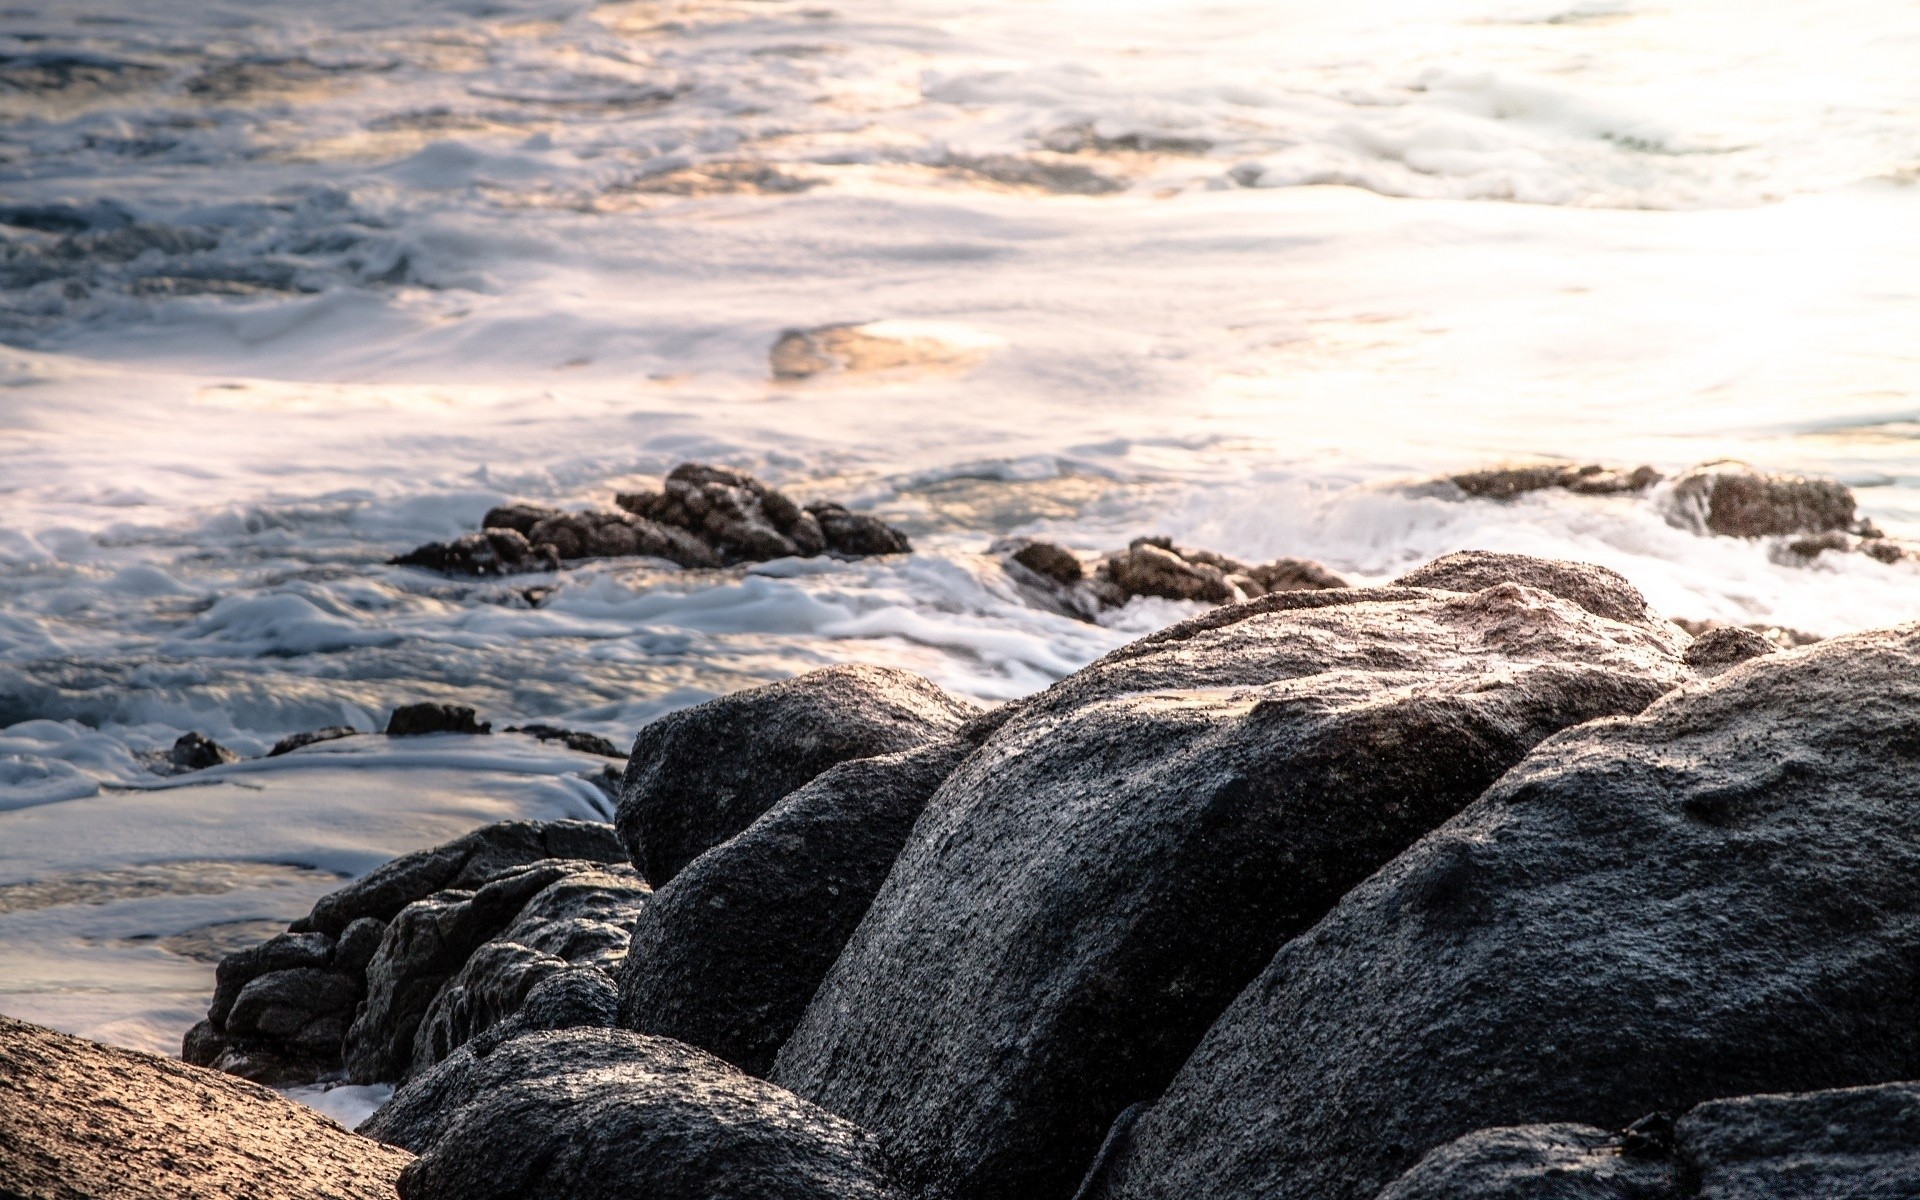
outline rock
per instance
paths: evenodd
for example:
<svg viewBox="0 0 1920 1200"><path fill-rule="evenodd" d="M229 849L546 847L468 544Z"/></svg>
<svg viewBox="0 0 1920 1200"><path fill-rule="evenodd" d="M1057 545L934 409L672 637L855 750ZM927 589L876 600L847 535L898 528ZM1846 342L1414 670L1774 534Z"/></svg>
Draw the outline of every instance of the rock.
<svg viewBox="0 0 1920 1200"><path fill-rule="evenodd" d="M550 547L559 560L567 561L585 558L643 556L664 559L688 568L715 567L722 561L708 544L686 531L625 512L587 511L549 516L534 525L527 538L537 548Z"/></svg>
<svg viewBox="0 0 1920 1200"><path fill-rule="evenodd" d="M358 918L388 921L407 905L445 889L474 889L505 869L546 859L580 859L603 863L625 862L626 853L610 824L567 820L544 822L517 820L487 825L454 841L395 859L318 901L309 916L290 925L290 932L318 931L336 937Z"/></svg>
<svg viewBox="0 0 1920 1200"><path fill-rule="evenodd" d="M492 508L483 516L482 529L502 529L514 531L526 538L544 520L565 515L561 510L540 506L515 503Z"/></svg>
<svg viewBox="0 0 1920 1200"><path fill-rule="evenodd" d="M1821 533L1849 529L1855 522L1855 500L1849 488L1833 480L1763 474L1740 462L1717 462L1693 468L1674 480L1670 520L1698 532L1743 537Z"/></svg>
<svg viewBox="0 0 1920 1200"><path fill-rule="evenodd" d="M1370 1198L1429 1149L1481 1127L1571 1121L1612 1129L1651 1111L1677 1112L1713 1096L1855 1085L1920 1076L1920 642L1920 627L1908 626L1761 658L1667 697L1636 718L1596 722L1547 741L1474 804L1350 893L1316 928L1286 945L1218 1021L1135 1132L1107 1196Z"/></svg>
<svg viewBox="0 0 1920 1200"><path fill-rule="evenodd" d="M388 560L389 565L417 567L447 573L489 577L558 570L561 557L549 546L532 544L516 529L488 528L445 543L431 542Z"/></svg>
<svg viewBox="0 0 1920 1200"><path fill-rule="evenodd" d="M875 1132L898 1164L908 1190L923 1197L1068 1197L1118 1112L1159 1093L1219 1012L1288 937L1307 928L1347 890L1475 797L1544 737L1570 724L1640 709L1687 676L1671 626L1607 621L1545 592L1509 583L1466 596L1411 588L1281 593L1206 616L1114 654L1026 702L936 791L872 906L779 1054L771 1079Z"/></svg>
<svg viewBox="0 0 1920 1200"><path fill-rule="evenodd" d="M1161 540L1142 538L1134 541L1127 550L1110 555L1100 566L1101 575L1124 597L1144 596L1218 604L1227 603L1235 599L1235 588L1220 567L1201 561L1190 561Z"/></svg>
<svg viewBox="0 0 1920 1200"><path fill-rule="evenodd" d="M402 909L388 925L366 973L366 996L344 1040L343 1057L350 1081L365 1084L404 1079L412 1069L416 1034L442 985L458 973L476 949L504 931L533 896L552 883L587 866L579 862L543 861L506 869L472 892L452 889L437 892Z"/></svg>
<svg viewBox="0 0 1920 1200"><path fill-rule="evenodd" d="M625 509L664 524L692 531L714 547L721 562L762 561L795 555L810 556L826 550L828 543L817 521L787 497L743 473L690 462L675 468L665 479L663 492L623 495L616 500Z"/></svg>
<svg viewBox="0 0 1920 1200"><path fill-rule="evenodd" d="M883 325L843 325L783 330L769 351L769 363L774 380L793 384L825 373L855 375L942 372L966 369L984 358L980 348L956 345L931 337L887 336Z"/></svg>
<svg viewBox="0 0 1920 1200"><path fill-rule="evenodd" d="M211 739L196 732L188 732L177 739L169 750L167 758L168 763L175 771L184 772L201 770L238 761L239 756Z"/></svg>
<svg viewBox="0 0 1920 1200"><path fill-rule="evenodd" d="M225 956L216 967L214 995L209 1007L209 1018L217 1028L224 1028L229 1013L242 990L260 976L281 971L325 968L332 965L335 948L335 939L324 933L285 933L258 945Z"/></svg>
<svg viewBox="0 0 1920 1200"><path fill-rule="evenodd" d="M1619 1135L1584 1125L1562 1123L1482 1130L1435 1149L1379 1194L1377 1200L1611 1200L1680 1200L1669 1163L1624 1155Z"/></svg>
<svg viewBox="0 0 1920 1200"><path fill-rule="evenodd" d="M1436 588L1451 591L1472 592L1501 583L1520 583L1559 595L1600 616L1627 622L1643 622L1649 619L1645 598L1632 584L1616 572L1599 566L1487 551L1465 551L1442 556L1393 581L1399 586Z"/></svg>
<svg viewBox="0 0 1920 1200"><path fill-rule="evenodd" d="M817 503L808 506L806 512L818 522L828 549L836 553L852 557L911 553L912 547L905 534L870 515L853 512L836 503Z"/></svg>
<svg viewBox="0 0 1920 1200"><path fill-rule="evenodd" d="M0 1016L0 1191L10 1196L74 1200L222 1200L245 1196L289 1200L387 1200L409 1155L352 1134L311 1110L255 1085L184 1063L102 1045Z"/></svg>
<svg viewBox="0 0 1920 1200"><path fill-rule="evenodd" d="M349 726L329 726L318 730L296 733L280 739L268 752L267 757L280 756L309 745L358 735L359 731Z"/></svg>
<svg viewBox="0 0 1920 1200"><path fill-rule="evenodd" d="M1628 470L1589 464L1542 463L1498 466L1449 476L1448 481L1470 497L1503 500L1534 491L1558 488L1585 495L1611 495L1643 491L1661 480L1661 474L1649 465Z"/></svg>
<svg viewBox="0 0 1920 1200"><path fill-rule="evenodd" d="M1304 590L1341 589L1349 586L1345 579L1312 560L1296 558L1281 558L1268 563L1247 568L1243 573L1260 586L1260 594Z"/></svg>
<svg viewBox="0 0 1920 1200"><path fill-rule="evenodd" d="M1709 619L1674 618L1672 622L1697 639L1712 631L1727 628L1744 629L1758 634L1776 649L1792 649L1817 643L1824 640L1821 635L1765 623L1752 623L1741 625L1732 625L1724 621Z"/></svg>
<svg viewBox="0 0 1920 1200"><path fill-rule="evenodd" d="M887 668L851 665L818 670L783 682L731 694L660 718L639 731L630 755L616 824L633 862L655 888L665 884L691 859L744 829L783 796L839 762L905 750L947 734L977 710L916 675Z"/></svg>
<svg viewBox="0 0 1920 1200"><path fill-rule="evenodd" d="M1687 665L1704 675L1716 674L1749 659L1776 652L1775 645L1759 633L1743 627L1724 627L1702 633L1684 653L1683 658Z"/></svg>
<svg viewBox="0 0 1920 1200"><path fill-rule="evenodd" d="M366 970L384 936L386 922L375 918L364 917L352 921L340 935L334 949L332 964L334 968L350 975L363 978Z"/></svg>
<svg viewBox="0 0 1920 1200"><path fill-rule="evenodd" d="M826 973L863 917L929 797L973 746L957 739L945 739L897 754L842 762L786 796L741 833L701 854L659 891L635 924L621 984L621 1024L636 1031L672 1038L705 1049L755 1075L765 1075Z"/></svg>
<svg viewBox="0 0 1920 1200"><path fill-rule="evenodd" d="M582 869L554 881L527 902L499 937L478 947L430 1002L414 1036L410 1070L416 1073L446 1058L455 1049L518 1012L530 992L546 980L575 966L589 966L605 971L618 970L625 957L632 926L652 895L631 867L621 866L604 870ZM612 1025L613 1019L593 1023Z"/></svg>
<svg viewBox="0 0 1920 1200"><path fill-rule="evenodd" d="M384 732L389 736L413 736L438 733L485 734L491 731L490 723L478 721L474 709L468 706L445 703L422 702L397 707L392 714Z"/></svg>
<svg viewBox="0 0 1920 1200"><path fill-rule="evenodd" d="M509 726L503 731L509 733L522 733L536 738L543 742L553 740L561 741L570 750L613 758L623 758L624 754L613 742L602 736L588 732L569 730L549 725L536 723L522 726Z"/></svg>
<svg viewBox="0 0 1920 1200"><path fill-rule="evenodd" d="M880 1200L890 1194L873 1140L858 1128L691 1047L622 1030L582 1028L526 1035L505 1042L483 1057L465 1049L402 1089L360 1129L380 1141L422 1152L398 1182L402 1200L721 1200Z"/></svg>
<svg viewBox="0 0 1920 1200"><path fill-rule="evenodd" d="M316 1057L336 1058L361 993L361 981L340 972L315 968L298 968L261 975L248 983L235 1000L224 1026L230 1038L267 1037Z"/></svg>
<svg viewBox="0 0 1920 1200"><path fill-rule="evenodd" d="M1009 556L1012 561L1042 577L1062 586L1071 586L1080 582L1085 574L1082 564L1077 556L1065 548L1049 542L1028 540Z"/></svg>

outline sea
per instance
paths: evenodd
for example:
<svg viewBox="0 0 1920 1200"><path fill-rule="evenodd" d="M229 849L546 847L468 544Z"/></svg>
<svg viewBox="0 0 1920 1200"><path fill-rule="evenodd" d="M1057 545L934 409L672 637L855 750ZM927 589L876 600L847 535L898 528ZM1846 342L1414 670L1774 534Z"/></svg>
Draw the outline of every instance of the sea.
<svg viewBox="0 0 1920 1200"><path fill-rule="evenodd" d="M167 1054L204 1009L218 955L272 933L346 878L492 819L608 816L602 759L518 734L345 739L266 760L279 737L329 725L376 731L399 703L466 703L499 728L537 721L628 742L647 720L706 698L836 662L901 666L987 704L1023 696L1193 609L1145 599L1086 623L1033 604L988 547L1015 533L1098 553L1150 533L1253 561L1301 555L1365 584L1460 548L1512 551L1597 562L1627 575L1662 614L1835 634L1920 618L1920 565L1703 535L1675 517L1670 485L1631 495L1472 499L1434 481L1450 472L1537 458L1676 471L1713 459L1841 479L1886 533L1920 538L1920 6L1900 0L440 0L12 0L0 14L0 1012ZM684 571L650 560L603 560L516 579L452 579L386 563L414 545L467 533L499 502L602 508L687 460L739 467L803 500L838 499L907 530L913 555ZM868 350L808 374L772 353L794 331L830 329ZM191 775L157 775L153 760L195 730L246 759ZM349 1116L370 1100L306 1095Z"/></svg>

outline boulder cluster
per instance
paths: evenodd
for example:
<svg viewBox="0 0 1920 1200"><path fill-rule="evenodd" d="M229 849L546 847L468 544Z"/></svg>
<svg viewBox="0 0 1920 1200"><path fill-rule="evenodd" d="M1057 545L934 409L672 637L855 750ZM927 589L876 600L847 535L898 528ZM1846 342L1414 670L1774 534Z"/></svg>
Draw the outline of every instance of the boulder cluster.
<svg viewBox="0 0 1920 1200"><path fill-rule="evenodd" d="M1384 586L1280 590L1206 611L1124 647L1030 698L984 710L899 670L842 666L683 709L642 730L628 759L616 825L508 823L399 860L325 898L284 936L224 961L210 1017L187 1036L187 1057L264 1078L332 1076L402 1084L360 1132L413 1155L395 1183L404 1200L538 1197L813 1200L1452 1200L1658 1200L1920 1195L1920 624L1787 649L1741 628L1690 637L1612 571L1521 556L1469 553L1445 557Z"/></svg>
<svg viewBox="0 0 1920 1200"><path fill-rule="evenodd" d="M1139 596L1215 604L1242 602L1276 592L1345 588L1347 582L1315 561L1286 557L1254 566L1211 551L1182 547L1163 535L1135 538L1125 549L1102 555L1089 565L1070 549L1047 541L1022 537L1003 539L989 548L1024 593L1044 606L1090 621L1102 610L1120 607Z"/></svg>
<svg viewBox="0 0 1920 1200"><path fill-rule="evenodd" d="M912 547L904 534L876 518L828 501L804 506L744 473L704 464L686 462L667 474L660 492L623 493L616 497L617 510L569 512L525 504L500 505L484 515L481 531L444 543L429 543L391 560L394 565L413 566L453 574L496 576L558 569L563 563L591 558L642 556L663 559L688 568L708 568L830 553L847 557L909 553Z"/></svg>

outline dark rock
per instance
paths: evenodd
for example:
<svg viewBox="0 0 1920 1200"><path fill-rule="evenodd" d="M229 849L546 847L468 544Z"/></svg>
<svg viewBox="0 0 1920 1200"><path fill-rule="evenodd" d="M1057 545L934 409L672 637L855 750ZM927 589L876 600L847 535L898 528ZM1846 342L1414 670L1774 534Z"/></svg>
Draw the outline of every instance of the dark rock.
<svg viewBox="0 0 1920 1200"><path fill-rule="evenodd" d="M1702 465L1680 475L1673 484L1673 520L1699 532L1741 537L1822 533L1847 529L1855 523L1855 500L1850 490L1838 481L1761 473L1741 463L1722 462Z"/></svg>
<svg viewBox="0 0 1920 1200"><path fill-rule="evenodd" d="M314 968L298 968L261 975L249 982L236 999L226 1020L226 1033L233 1038L267 1037L305 1054L330 1059L336 1056L360 997L361 981L336 971Z"/></svg>
<svg viewBox="0 0 1920 1200"><path fill-rule="evenodd" d="M1100 565L1100 574L1125 598L1140 596L1221 604L1235 599L1234 588L1221 568L1203 561L1191 561L1168 546L1143 537L1134 541L1127 550L1112 554Z"/></svg>
<svg viewBox="0 0 1920 1200"><path fill-rule="evenodd" d="M1109 1196L1370 1198L1428 1149L1482 1127L1568 1121L1615 1129L1651 1111L1677 1112L1713 1096L1855 1085L1920 1076L1920 710L1920 627L1908 626L1762 658L1665 698L1637 718L1597 722L1547 741L1477 802L1353 891L1314 929L1286 945L1216 1024L1136 1132Z"/></svg>
<svg viewBox="0 0 1920 1200"><path fill-rule="evenodd" d="M1776 652L1776 646L1759 633L1743 627L1723 627L1702 633L1685 652L1683 658L1687 665L1706 675L1715 674L1753 658Z"/></svg>
<svg viewBox="0 0 1920 1200"><path fill-rule="evenodd" d="M392 714L384 732L389 736L413 736L438 733L485 734L491 731L490 723L478 721L474 709L468 706L445 703L422 702L397 707Z"/></svg>
<svg viewBox="0 0 1920 1200"><path fill-rule="evenodd" d="M503 731L509 733L522 733L543 741L556 740L561 742L569 749L579 752L599 755L611 758L621 758L625 755L613 742L602 736L588 732L569 730L549 725L536 723L522 726L509 726Z"/></svg>
<svg viewBox="0 0 1920 1200"><path fill-rule="evenodd" d="M1350 586L1345 579L1312 560L1296 558L1281 558L1268 563L1250 567L1243 573L1260 586L1260 594L1289 591L1342 589Z"/></svg>
<svg viewBox="0 0 1920 1200"><path fill-rule="evenodd" d="M386 922L372 917L364 917L353 921L342 931L335 946L332 964L335 969L352 976L363 979L366 971L384 936Z"/></svg>
<svg viewBox="0 0 1920 1200"><path fill-rule="evenodd" d="M214 994L209 1007L209 1018L216 1028L224 1029L228 1015L241 992L249 983L266 974L291 970L325 968L332 965L335 946L334 938L322 932L282 934L260 944L227 956L216 966Z"/></svg>
<svg viewBox="0 0 1920 1200"><path fill-rule="evenodd" d="M977 710L916 675L888 668L848 665L819 670L779 683L736 693L660 718L638 732L629 760L616 824L633 862L656 888L664 884L694 857L744 829L782 797L836 763L908 749L947 734Z"/></svg>
<svg viewBox="0 0 1920 1200"><path fill-rule="evenodd" d="M515 1037L481 1058L466 1049L404 1088L360 1129L378 1140L422 1152L398 1182L402 1200L628 1200L881 1200L889 1193L872 1139L854 1126L691 1047L622 1030L574 1029Z"/></svg>
<svg viewBox="0 0 1920 1200"><path fill-rule="evenodd" d="M588 964L607 969L617 968L625 957L633 925L652 900L653 892L630 865L621 864L603 868L578 868L544 888L523 906L501 938L551 953L573 964Z"/></svg>
<svg viewBox="0 0 1920 1200"><path fill-rule="evenodd" d="M366 973L366 998L346 1035L342 1054L350 1080L363 1084L404 1079L412 1068L416 1033L443 984L456 974L476 949L504 931L533 896L558 879L582 870L587 864L565 861L544 861L506 869L472 893L449 888L403 908L388 925Z"/></svg>
<svg viewBox="0 0 1920 1200"><path fill-rule="evenodd" d="M550 547L561 561L595 557L619 557L642 556L664 559L689 568L715 567L722 560L707 543L687 531L624 512L586 511L548 516L534 525L527 537L536 548Z"/></svg>
<svg viewBox="0 0 1920 1200"><path fill-rule="evenodd" d="M973 746L953 738L896 754L841 763L780 800L743 832L700 855L658 892L635 924L621 985L621 1024L636 1031L670 1037L710 1051L754 1075L764 1075L882 884L928 798Z"/></svg>
<svg viewBox="0 0 1920 1200"><path fill-rule="evenodd" d="M1080 582L1085 573L1079 558L1066 548L1045 541L1028 541L1010 556L1012 560L1027 569L1062 586L1071 586Z"/></svg>
<svg viewBox="0 0 1920 1200"><path fill-rule="evenodd" d="M189 1064L99 1044L0 1016L0 1194L36 1200L229 1200L239 1196L276 1200L389 1200L408 1155L349 1133L314 1111L258 1086Z"/></svg>
<svg viewBox="0 0 1920 1200"><path fill-rule="evenodd" d="M823 534L827 549L839 554L857 557L862 556L911 553L912 546L905 534L870 515L853 512L838 503L818 503L807 506L806 512L816 520Z"/></svg>
<svg viewBox="0 0 1920 1200"><path fill-rule="evenodd" d="M1820 635L1766 623L1752 623L1737 625L1714 619L1673 618L1673 623L1697 639L1712 631L1727 628L1744 629L1758 634L1776 649L1792 649L1817 643L1825 639Z"/></svg>
<svg viewBox="0 0 1920 1200"><path fill-rule="evenodd" d="M1708 1200L1895 1200L1920 1195L1920 1083L1898 1083L1788 1095L1755 1095L1710 1101L1694 1108L1675 1123L1674 1140L1683 1179L1699 1181L1697 1195Z"/></svg>
<svg viewBox="0 0 1920 1200"><path fill-rule="evenodd" d="M550 546L531 544L518 530L490 527L480 532L464 535L450 542L431 542L388 560L390 565L415 567L447 573L489 577L558 570L561 557Z"/></svg>
<svg viewBox="0 0 1920 1200"><path fill-rule="evenodd" d="M505 529L519 533L523 538L527 537L541 521L565 515L561 510L539 506L523 504L510 504L489 509L482 521L482 529Z"/></svg>
<svg viewBox="0 0 1920 1200"><path fill-rule="evenodd" d="M1470 801L1543 738L1569 724L1638 710L1687 676L1671 627L1607 621L1540 590L1507 583L1470 595L1403 589L1283 593L1212 614L1192 628L1113 654L1026 703L936 791L869 912L779 1054L772 1079L877 1133L914 1193L929 1197L1067 1197L1118 1113L1164 1087L1214 1018L1287 937L1305 929L1359 881Z"/></svg>
<svg viewBox="0 0 1920 1200"><path fill-rule="evenodd" d="M1599 1200L1681 1200L1670 1163L1624 1155L1621 1137L1590 1126L1562 1123L1482 1130L1430 1151L1412 1169L1378 1194L1377 1200Z"/></svg>
<svg viewBox="0 0 1920 1200"><path fill-rule="evenodd" d="M179 772L195 771L238 761L239 756L211 739L196 732L188 732L177 739L168 752L167 761L172 768Z"/></svg>
<svg viewBox="0 0 1920 1200"><path fill-rule="evenodd" d="M1586 464L1543 463L1499 466L1449 476L1447 480L1471 497L1504 500L1535 491L1557 488L1588 495L1611 495L1642 491L1660 481L1662 475L1649 465L1629 470Z"/></svg>
<svg viewBox="0 0 1920 1200"><path fill-rule="evenodd" d="M280 756L313 744L355 736L360 732L349 726L329 726L318 730L296 733L280 739L268 752L267 757Z"/></svg>
<svg viewBox="0 0 1920 1200"><path fill-rule="evenodd" d="M626 854L611 825L571 820L544 822L517 820L487 825L454 841L395 859L318 901L311 914L289 928L294 932L317 931L337 936L358 918L388 921L407 905L444 889L474 889L507 868L553 858L583 859L603 863L625 862Z"/></svg>
<svg viewBox="0 0 1920 1200"><path fill-rule="evenodd" d="M1519 583L1558 595L1600 616L1627 622L1643 622L1649 619L1646 600L1626 578L1604 567L1488 551L1463 551L1440 557L1394 580L1397 586L1436 588L1450 591L1473 592L1502 583Z"/></svg>
<svg viewBox="0 0 1920 1200"><path fill-rule="evenodd" d="M432 1001L414 1036L410 1072L416 1074L442 1061L474 1037L514 1015L535 986L569 967L562 958L510 941L495 940L478 947Z"/></svg>

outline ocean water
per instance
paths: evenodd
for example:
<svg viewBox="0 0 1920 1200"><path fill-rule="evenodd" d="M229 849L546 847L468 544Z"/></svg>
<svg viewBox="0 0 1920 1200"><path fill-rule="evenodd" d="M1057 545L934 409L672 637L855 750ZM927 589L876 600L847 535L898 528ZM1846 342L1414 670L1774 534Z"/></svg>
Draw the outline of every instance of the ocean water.
<svg viewBox="0 0 1920 1200"><path fill-rule="evenodd" d="M1025 694L1184 611L1145 601L1086 625L1029 606L984 549L1016 530L1099 551L1151 532L1251 559L1304 554L1362 582L1474 546L1577 558L1619 569L1670 616L1776 622L1824 635L1920 617L1920 568L1831 553L1795 566L1766 544L1700 536L1669 521L1665 495L1468 502L1424 483L1443 471L1540 456L1674 469L1722 457L1842 478L1890 534L1920 535L1920 6L1873 0L1260 0L679 0L675 2L22 0L0 16L0 1010L131 1045L173 1051L211 989L211 961L379 860L499 817L604 814L595 760L518 737L356 740L167 780L140 757L195 729L254 755L288 732L341 723L374 730L396 703L458 699L500 724L537 720L628 740L648 718L709 696L836 661L898 664L988 703ZM454 581L382 564L418 542L458 535L504 499L600 507L689 458L741 466L805 499L840 498L906 527L918 551L902 560L779 562L715 573L618 560L512 581ZM783 331L840 325L897 348L885 368L777 378L768 355Z"/></svg>

